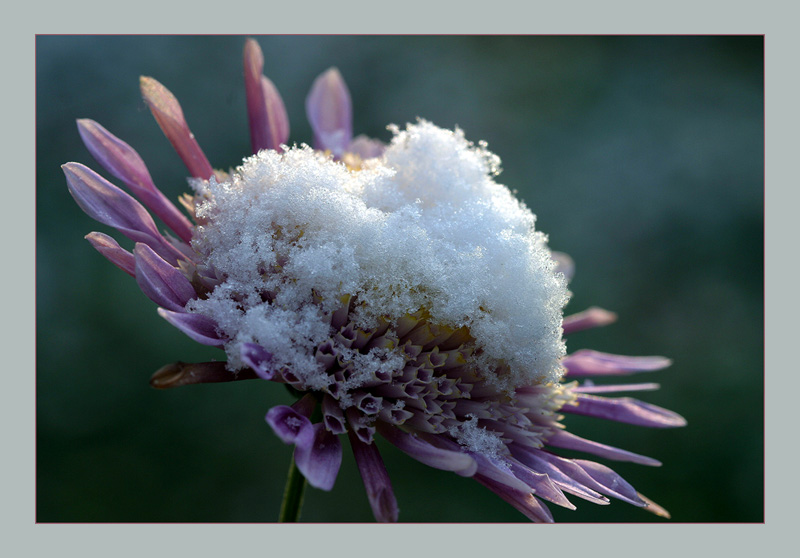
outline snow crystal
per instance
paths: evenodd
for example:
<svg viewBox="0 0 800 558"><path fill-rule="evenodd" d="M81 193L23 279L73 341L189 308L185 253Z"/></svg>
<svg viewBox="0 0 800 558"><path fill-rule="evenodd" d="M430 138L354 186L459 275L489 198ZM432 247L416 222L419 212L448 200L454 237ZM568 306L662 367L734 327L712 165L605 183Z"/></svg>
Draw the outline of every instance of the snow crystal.
<svg viewBox="0 0 800 558"><path fill-rule="evenodd" d="M283 153L267 150L245 160L228 182L196 182L198 225L193 245L224 281L206 299L191 301L188 310L213 317L230 341L226 344L231 369L241 368L240 344L254 341L273 354L273 362L287 366L313 389L327 381L314 357L315 348L331 336L329 314L340 306L343 295L351 295L358 303L354 315L359 328L375 327L382 316L392 321L424 308L433 322L457 328L467 326L481 351L481 362L488 380L505 389L536 381L557 381L563 372L559 360L566 354L561 335L562 310L568 296L564 277L557 273L544 235L534 229L535 217L506 187L493 181L501 161L482 145L469 144L460 130L448 131L421 120L403 130L392 128L394 138L381 158L367 159L357 171L305 146L289 148ZM375 353L359 357L365 373L396 365L400 356ZM491 372L503 361L511 374L498 377Z"/></svg>

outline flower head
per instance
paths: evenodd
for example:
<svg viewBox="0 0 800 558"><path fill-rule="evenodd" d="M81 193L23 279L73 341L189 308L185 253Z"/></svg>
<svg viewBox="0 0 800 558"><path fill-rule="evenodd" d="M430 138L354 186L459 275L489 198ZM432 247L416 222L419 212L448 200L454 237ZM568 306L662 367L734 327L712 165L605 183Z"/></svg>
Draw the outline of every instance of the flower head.
<svg viewBox="0 0 800 558"><path fill-rule="evenodd" d="M113 263L133 277L164 318L199 343L220 347L227 355L227 363L172 364L161 369L151 380L156 387L257 378L287 384L299 397L295 403L270 409L265 419L283 442L295 445L295 463L311 485L327 491L333 487L342 460L341 436L348 435L376 519L396 522L399 509L374 439L379 435L423 464L475 478L534 521L553 520L542 500L573 509L565 493L603 505L612 496L663 515L667 512L642 496L608 467L592 461L560 457L555 448L577 450L608 459L658 465L653 459L578 437L563 429L563 412L656 427L685 425L680 415L630 398L608 398L605 393L657 388L652 383L611 386L579 385L572 377L624 375L663 368L670 362L662 357L624 357L584 350L567 356L562 334L613 322L615 315L596 308L562 319L573 265L566 255L550 252L545 235L535 230L535 216L495 179L501 161L482 144L469 143L460 130L447 131L421 120L402 129L393 126L389 145L361 136L353 139L351 98L340 72L332 68L316 79L305 104L314 133L313 146L288 146L289 122L277 89L262 73L263 55L252 39L245 45L245 83L253 154L228 173L213 169L194 138L173 95L153 78L140 79L146 103L188 168L194 193L181 199L191 221L158 190L136 151L92 120L78 120L79 133L95 158L145 205L78 162L63 165L71 194L88 214L136 242L131 253L103 233L90 233L87 240ZM162 219L175 236L159 232L147 209Z"/></svg>

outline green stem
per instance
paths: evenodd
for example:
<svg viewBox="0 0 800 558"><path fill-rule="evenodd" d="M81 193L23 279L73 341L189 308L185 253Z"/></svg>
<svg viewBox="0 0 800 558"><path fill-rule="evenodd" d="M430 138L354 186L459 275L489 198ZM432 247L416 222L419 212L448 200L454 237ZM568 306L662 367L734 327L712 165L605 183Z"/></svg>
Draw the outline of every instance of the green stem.
<svg viewBox="0 0 800 558"><path fill-rule="evenodd" d="M295 461L294 456L292 456L288 473L284 495L278 522L298 522L303 502L303 497L305 488L307 481L297 467Z"/></svg>

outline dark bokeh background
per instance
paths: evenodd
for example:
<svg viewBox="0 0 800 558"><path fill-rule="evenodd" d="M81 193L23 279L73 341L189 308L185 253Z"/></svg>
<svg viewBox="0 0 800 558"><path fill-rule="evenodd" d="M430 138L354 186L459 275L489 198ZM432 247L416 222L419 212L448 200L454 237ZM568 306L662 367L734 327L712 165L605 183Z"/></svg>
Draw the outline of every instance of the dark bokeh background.
<svg viewBox="0 0 800 558"><path fill-rule="evenodd" d="M501 182L516 190L536 214L554 249L570 252L578 264L569 312L600 304L619 313L617 325L571 336L568 349L587 347L624 354L664 354L674 359L674 367L644 378L662 383L661 391L643 394L646 400L681 412L689 421L688 428L664 431L568 417L568 426L579 434L661 459L663 468L613 464L639 490L668 508L677 522L759 522L763 520L763 43L761 37L259 37L266 58L265 71L282 93L292 122L292 141L310 141L303 100L316 74L338 65L352 92L356 132L389 139L385 126L423 117L443 127L460 126L473 141L484 139L503 160ZM104 260L81 238L91 230L111 231L84 215L70 197L59 165L70 160L96 166L77 135L75 118L93 118L139 150L157 184L173 199L186 190L184 169L138 95L138 75L153 75L179 97L189 124L214 166L222 169L238 164L249 148L241 64L243 37L39 37L37 41L37 520L45 522L273 521L277 515L290 453L262 420L267 409L290 399L281 386L264 382L195 386L161 393L148 387L149 375L166 362L221 358L216 350L198 346L159 318L133 280ZM516 522L525 518L476 482L424 467L389 446L381 444L405 522ZM373 521L352 456L348 449L333 492L308 491L303 521ZM577 499L575 513L551 506L557 521L664 521L620 501L601 508Z"/></svg>

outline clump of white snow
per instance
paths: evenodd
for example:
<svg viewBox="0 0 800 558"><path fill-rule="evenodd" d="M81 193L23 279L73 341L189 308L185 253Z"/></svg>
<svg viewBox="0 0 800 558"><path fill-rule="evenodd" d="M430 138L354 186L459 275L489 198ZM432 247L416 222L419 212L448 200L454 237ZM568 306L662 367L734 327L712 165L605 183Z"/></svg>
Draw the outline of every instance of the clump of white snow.
<svg viewBox="0 0 800 558"><path fill-rule="evenodd" d="M328 314L338 308L343 295L351 295L359 302L354 315L359 328L374 327L382 315L391 321L424 308L435 323L468 328L482 351L481 360L488 380L506 389L535 381L557 381L563 373L559 360L566 352L561 336L562 310L569 296L563 276L557 273L543 234L534 230L535 216L504 187L494 181L501 160L481 146L468 143L460 130L449 131L422 120L402 131L393 127L394 138L382 157L365 161L361 170L353 170L305 146L291 148L283 153L264 151L245 160L227 183L212 181L194 184L202 200L195 209L200 222L193 245L225 280L204 300L191 301L188 310L213 317L230 341L226 346L231 369L240 368L239 347L244 342L257 342L273 355L274 363L285 365L312 387L325 383L313 350L331 336ZM385 367L392 359L383 354L362 358L364 369ZM510 377L493 377L491 370L497 361L508 363Z"/></svg>

